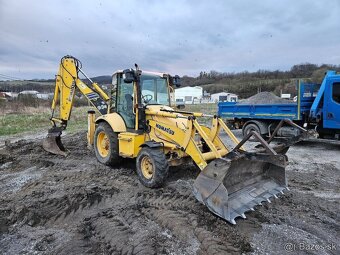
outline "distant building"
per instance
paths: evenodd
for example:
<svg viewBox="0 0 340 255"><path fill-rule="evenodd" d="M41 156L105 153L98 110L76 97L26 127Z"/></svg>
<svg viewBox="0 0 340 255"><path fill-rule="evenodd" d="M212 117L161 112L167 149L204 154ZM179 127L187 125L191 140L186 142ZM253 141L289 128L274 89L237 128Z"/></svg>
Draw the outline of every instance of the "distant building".
<svg viewBox="0 0 340 255"><path fill-rule="evenodd" d="M220 93L211 94L211 101L216 102L214 103L223 102L237 102L238 100L238 96L236 94L224 92L220 92Z"/></svg>
<svg viewBox="0 0 340 255"><path fill-rule="evenodd" d="M21 91L18 96L19 98L25 96L27 97L28 96L35 98L44 99L42 100L47 100L52 99L54 94L52 93L41 93L37 91L31 90L27 90L25 91Z"/></svg>
<svg viewBox="0 0 340 255"><path fill-rule="evenodd" d="M185 104L184 99L182 98L177 98L176 101L176 106L186 105Z"/></svg>
<svg viewBox="0 0 340 255"><path fill-rule="evenodd" d="M184 104L191 104L200 103L203 96L203 91L202 87L196 86L194 87L186 87L175 89L175 98L176 102L184 102Z"/></svg>
<svg viewBox="0 0 340 255"><path fill-rule="evenodd" d="M46 100L52 99L54 95L53 93L40 93L36 94L37 98L41 99Z"/></svg>
<svg viewBox="0 0 340 255"><path fill-rule="evenodd" d="M18 96L18 97L25 96L31 96L36 98L39 93L38 91L30 90L24 90L26 91L21 91Z"/></svg>
<svg viewBox="0 0 340 255"><path fill-rule="evenodd" d="M13 99L17 98L19 93L13 92L8 92L11 96L12 100Z"/></svg>
<svg viewBox="0 0 340 255"><path fill-rule="evenodd" d="M3 99L11 99L12 97L12 96L11 92L0 92L0 98Z"/></svg>

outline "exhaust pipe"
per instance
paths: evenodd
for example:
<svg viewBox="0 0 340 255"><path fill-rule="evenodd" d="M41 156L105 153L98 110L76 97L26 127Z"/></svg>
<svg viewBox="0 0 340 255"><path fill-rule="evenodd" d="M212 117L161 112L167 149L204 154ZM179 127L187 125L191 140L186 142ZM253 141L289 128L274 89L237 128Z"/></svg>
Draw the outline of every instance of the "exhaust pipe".
<svg viewBox="0 0 340 255"><path fill-rule="evenodd" d="M60 127L52 127L52 128L48 130L48 134L46 138L43 141L42 145L44 150L53 154L65 156L66 158L67 154L65 148L62 143L61 140L62 128Z"/></svg>

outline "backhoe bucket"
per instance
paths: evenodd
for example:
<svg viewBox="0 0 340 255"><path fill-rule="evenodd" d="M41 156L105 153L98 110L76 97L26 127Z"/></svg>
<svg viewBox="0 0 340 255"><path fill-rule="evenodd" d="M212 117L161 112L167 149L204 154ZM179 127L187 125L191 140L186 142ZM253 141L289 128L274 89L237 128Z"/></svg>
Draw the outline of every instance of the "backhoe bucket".
<svg viewBox="0 0 340 255"><path fill-rule="evenodd" d="M49 129L47 137L43 140L43 146L44 150L53 154L65 156L67 156L67 154L65 151L65 149L61 141L61 137L62 131L61 129L57 127L52 127L54 128Z"/></svg>
<svg viewBox="0 0 340 255"><path fill-rule="evenodd" d="M287 164L287 156L282 154L272 155L239 151L232 151L223 158L212 161L208 165L199 175L194 183L194 193L196 198L208 207L210 211L231 223L236 225L235 218L238 217L246 218L245 212L253 210L256 205L260 205L264 201L270 202L271 197L277 198L277 194L282 194L285 189L288 189L285 174L285 168Z"/></svg>

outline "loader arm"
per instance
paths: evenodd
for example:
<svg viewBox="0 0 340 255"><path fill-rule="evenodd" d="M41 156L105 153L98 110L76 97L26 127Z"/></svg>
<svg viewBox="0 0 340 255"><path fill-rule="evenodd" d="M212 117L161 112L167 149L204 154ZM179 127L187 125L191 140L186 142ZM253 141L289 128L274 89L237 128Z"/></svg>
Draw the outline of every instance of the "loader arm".
<svg viewBox="0 0 340 255"><path fill-rule="evenodd" d="M184 153L183 157L187 156L191 158L200 169L201 171L194 183L194 194L197 199L209 208L209 210L233 224L236 224L235 218L240 217L245 218L245 212L253 210L255 206L261 205L264 200L270 202L270 198L276 197L288 188L286 183L285 170L287 159L286 155L278 154L275 147L272 148L260 135L255 132L251 133L240 142L222 120L216 116L212 116L212 123L211 128L199 124L196 118L202 117L207 115L200 113L194 113L175 111L160 109L158 110L146 109L145 113L149 116L148 123L150 130L150 139L157 141L161 141L166 151L176 150ZM246 152L243 145L251 136L255 136L264 149L262 152ZM229 137L233 142L235 146L232 148L228 148L221 139L223 135L222 130L225 137ZM199 141L204 141L204 148L201 146ZM168 118L175 119L174 121L169 121Z"/></svg>
<svg viewBox="0 0 340 255"><path fill-rule="evenodd" d="M66 129L68 120L70 119L71 113L73 106L75 94L77 90L87 99L89 103L97 109L100 115L107 114L110 110L109 97L98 84L92 81L81 69L81 62L73 56L66 56L61 59L58 73L56 77L55 89L51 108L52 114L50 119L53 125L51 129L49 129L47 138L43 141L43 146L45 150L54 154L66 155L64 151L65 149L61 143L60 136L62 131ZM83 74L91 83L92 89L79 78L79 72Z"/></svg>
<svg viewBox="0 0 340 255"><path fill-rule="evenodd" d="M165 110L155 111L147 109L146 114L150 116L158 116L177 119L186 119L186 124L184 128L177 125L170 125L167 123L161 123L151 118L148 121L149 126L169 139L170 143L176 144L178 148L190 156L197 166L202 170L207 166L207 162L213 159L220 158L226 155L231 150L226 147L219 137L219 133L221 129L229 136L236 146L239 142L232 132L225 124L222 119L221 119L216 116L209 116L212 117L212 128L208 128L199 124L196 117L208 116L201 113L193 113L178 111L169 111ZM209 150L208 152L201 152L195 139L196 134L200 136L204 141ZM244 146L239 148L245 151Z"/></svg>

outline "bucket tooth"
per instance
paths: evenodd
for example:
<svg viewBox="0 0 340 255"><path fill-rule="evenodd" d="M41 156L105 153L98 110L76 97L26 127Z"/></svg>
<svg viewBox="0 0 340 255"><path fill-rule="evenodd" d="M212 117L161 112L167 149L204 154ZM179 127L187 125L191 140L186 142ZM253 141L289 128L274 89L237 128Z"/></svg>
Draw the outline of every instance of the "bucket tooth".
<svg viewBox="0 0 340 255"><path fill-rule="evenodd" d="M278 199L278 196L275 194L273 195L275 199Z"/></svg>
<svg viewBox="0 0 340 255"><path fill-rule="evenodd" d="M233 213L230 213L229 217L232 219L235 219L241 215L237 212L235 211L231 212Z"/></svg>
<svg viewBox="0 0 340 255"><path fill-rule="evenodd" d="M290 191L290 188L288 186L286 187L287 191Z"/></svg>
<svg viewBox="0 0 340 255"><path fill-rule="evenodd" d="M209 210L232 224L236 224L236 217L246 218L245 212L249 211L253 211L257 205L262 205L263 202L271 202L270 198L286 188L287 184L286 181L285 168L287 164L287 158L282 155L271 155L255 153L233 151L224 157L213 160L207 166L198 176L194 183L194 194L197 200L204 204Z"/></svg>
<svg viewBox="0 0 340 255"><path fill-rule="evenodd" d="M271 203L270 199L268 198L267 197L267 202L270 203Z"/></svg>
<svg viewBox="0 0 340 255"><path fill-rule="evenodd" d="M263 197L259 197L255 199L254 202L255 202L259 205L262 205L262 202L266 200L266 199L261 198Z"/></svg>

